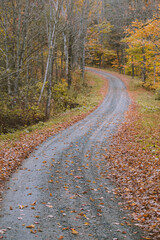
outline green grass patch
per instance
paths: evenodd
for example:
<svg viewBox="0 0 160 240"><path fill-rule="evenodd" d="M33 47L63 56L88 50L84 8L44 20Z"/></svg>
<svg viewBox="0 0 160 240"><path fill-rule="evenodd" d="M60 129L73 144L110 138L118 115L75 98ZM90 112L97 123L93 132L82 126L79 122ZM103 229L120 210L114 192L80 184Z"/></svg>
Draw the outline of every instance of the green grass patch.
<svg viewBox="0 0 160 240"><path fill-rule="evenodd" d="M138 108L141 115L140 121L139 119L137 123L137 124L139 128L139 132L137 141L142 144L143 148L144 149L149 148L153 153L154 154L158 153L160 150L160 101L156 100L154 92L145 90L145 89L141 87L141 83L140 80L136 79L137 80L130 80L129 88L131 91L135 91L136 95L135 99L137 104L138 104L139 108Z"/></svg>
<svg viewBox="0 0 160 240"><path fill-rule="evenodd" d="M137 77L136 76L133 80L131 76L128 76L115 73L114 69L107 69L103 71L105 71L114 74L125 82L128 86L128 90L133 93L134 98L139 107L138 108L139 113L141 117L137 119L137 122L135 126L134 126L139 134L136 137L136 141L140 143L143 149L150 149L153 153L158 155L160 152L160 100L156 100L156 94L152 91L146 90L146 89L142 87L142 81Z"/></svg>

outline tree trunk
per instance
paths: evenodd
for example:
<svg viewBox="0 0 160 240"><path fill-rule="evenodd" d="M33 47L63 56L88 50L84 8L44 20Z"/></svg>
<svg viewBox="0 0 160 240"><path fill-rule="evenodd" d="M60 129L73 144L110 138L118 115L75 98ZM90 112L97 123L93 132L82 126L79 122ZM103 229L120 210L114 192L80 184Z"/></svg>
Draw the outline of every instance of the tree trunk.
<svg viewBox="0 0 160 240"><path fill-rule="evenodd" d="M72 74L71 76L72 66L72 34L70 30L69 35L69 39L68 54L68 89L70 89L72 80Z"/></svg>
<svg viewBox="0 0 160 240"><path fill-rule="evenodd" d="M135 75L134 66L133 59L133 55L132 58L132 79L134 79Z"/></svg>
<svg viewBox="0 0 160 240"><path fill-rule="evenodd" d="M47 81L48 74L49 68L50 70L51 59L53 55L54 47L55 49L56 40L56 36L57 24L59 20L60 14L62 8L63 2L63 0L59 1L61 2L57 1L56 11L55 9L54 17L52 15L52 11L51 13L52 8L50 5L50 13L49 26L50 24L49 31L48 35L49 34L48 38L49 43L48 45L49 49L48 54L46 67L45 74L43 82L43 87L42 85L41 91L38 102L38 104L40 103L44 89L46 81ZM51 18L54 18L54 22L53 26L51 28L51 23L53 19ZM51 5L51 2L50 3Z"/></svg>
<svg viewBox="0 0 160 240"><path fill-rule="evenodd" d="M67 79L68 77L68 61L69 61L68 57L68 53L67 40L66 34L63 32L64 46L65 61L65 71Z"/></svg>
<svg viewBox="0 0 160 240"><path fill-rule="evenodd" d="M45 118L47 121L50 117L51 105L51 98L52 92L51 90L52 86L53 70L53 58L52 56L51 61L49 72L48 83L47 94L46 109L46 114Z"/></svg>
<svg viewBox="0 0 160 240"><path fill-rule="evenodd" d="M156 82L156 65L154 61L154 85Z"/></svg>
<svg viewBox="0 0 160 240"><path fill-rule="evenodd" d="M64 76L63 68L65 67L63 67L64 61L64 51L62 49L61 58L61 75L60 73L61 76L59 77L63 78Z"/></svg>
<svg viewBox="0 0 160 240"><path fill-rule="evenodd" d="M142 82L145 83L146 81L146 63L145 50L143 45L142 49L143 61L142 74Z"/></svg>

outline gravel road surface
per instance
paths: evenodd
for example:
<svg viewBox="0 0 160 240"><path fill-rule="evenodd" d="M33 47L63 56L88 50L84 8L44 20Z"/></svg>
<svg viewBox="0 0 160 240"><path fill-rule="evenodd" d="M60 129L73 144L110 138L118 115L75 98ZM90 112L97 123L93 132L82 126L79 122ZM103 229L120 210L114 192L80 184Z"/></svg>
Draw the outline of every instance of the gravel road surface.
<svg viewBox="0 0 160 240"><path fill-rule="evenodd" d="M3 197L0 225L0 238L11 240L30 240L34 239L51 240L61 239L68 240L72 239L93 240L138 240L142 239L142 233L136 226L130 225L128 218L128 213L120 208L121 200L116 197L113 184L107 178L107 170L105 166L106 162L104 154L109 146L112 135L116 132L119 125L124 119L124 114L127 109L130 102L124 83L119 79L111 74L96 70L89 70L99 74L108 79L109 87L108 93L100 107L83 120L77 123L56 135L50 138L37 148L35 152L27 159L26 159L21 167L12 177L8 183L7 188Z"/></svg>

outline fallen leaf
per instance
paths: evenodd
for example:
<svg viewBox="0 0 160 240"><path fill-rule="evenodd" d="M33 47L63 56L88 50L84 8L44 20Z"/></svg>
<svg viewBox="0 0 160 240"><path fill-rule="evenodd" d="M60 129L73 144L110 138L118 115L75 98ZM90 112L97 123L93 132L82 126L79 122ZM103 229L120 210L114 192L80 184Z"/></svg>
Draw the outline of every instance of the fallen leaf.
<svg viewBox="0 0 160 240"><path fill-rule="evenodd" d="M19 205L19 209L24 209L26 207L23 205Z"/></svg>
<svg viewBox="0 0 160 240"><path fill-rule="evenodd" d="M89 223L87 222L85 222L84 225L89 225Z"/></svg>
<svg viewBox="0 0 160 240"><path fill-rule="evenodd" d="M35 225L31 224L31 225L25 227L28 228L35 228Z"/></svg>
<svg viewBox="0 0 160 240"><path fill-rule="evenodd" d="M77 235L80 233L73 228L71 228L72 234Z"/></svg>
<svg viewBox="0 0 160 240"><path fill-rule="evenodd" d="M30 230L30 233L34 234L38 232L35 230Z"/></svg>
<svg viewBox="0 0 160 240"><path fill-rule="evenodd" d="M53 207L52 205L46 205L46 207L50 208L54 208Z"/></svg>
<svg viewBox="0 0 160 240"><path fill-rule="evenodd" d="M35 206L36 205L36 201L34 201L31 205L31 206Z"/></svg>
<svg viewBox="0 0 160 240"><path fill-rule="evenodd" d="M75 179L79 179L83 178L83 176L75 176Z"/></svg>
<svg viewBox="0 0 160 240"><path fill-rule="evenodd" d="M93 202L95 200L92 198L89 199Z"/></svg>
<svg viewBox="0 0 160 240"><path fill-rule="evenodd" d="M57 239L60 240L64 239L64 236L61 236Z"/></svg>
<svg viewBox="0 0 160 240"><path fill-rule="evenodd" d="M48 183L53 183L53 180L49 180Z"/></svg>
<svg viewBox="0 0 160 240"><path fill-rule="evenodd" d="M68 230L69 230L69 227L64 228L62 229L63 231Z"/></svg>

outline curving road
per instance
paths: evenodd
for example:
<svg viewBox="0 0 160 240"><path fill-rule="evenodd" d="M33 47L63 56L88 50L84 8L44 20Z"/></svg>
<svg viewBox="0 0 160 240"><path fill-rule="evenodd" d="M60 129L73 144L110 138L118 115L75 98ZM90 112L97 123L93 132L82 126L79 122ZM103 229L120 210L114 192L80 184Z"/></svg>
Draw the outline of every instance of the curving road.
<svg viewBox="0 0 160 240"><path fill-rule="evenodd" d="M90 69L106 78L109 82L109 88L107 96L99 108L83 120L79 122L58 134L50 138L36 149L37 150L27 159L19 170L13 175L8 184L8 188L3 197L0 228L0 237L3 236L3 239L14 240L30 240L34 239L51 240L61 239L68 240L72 239L95 240L138 240L142 239L141 232L136 226L130 225L128 218L128 213L123 211L119 206L120 199L116 198L113 193L114 187L107 178L107 170L105 166L106 162L104 155L105 151L109 146L112 135L116 132L117 128L124 118L124 113L127 109L130 102L126 89L122 81L113 75L97 70ZM34 228L26 228L27 226Z"/></svg>

